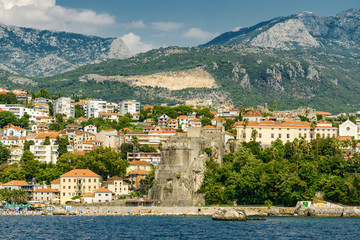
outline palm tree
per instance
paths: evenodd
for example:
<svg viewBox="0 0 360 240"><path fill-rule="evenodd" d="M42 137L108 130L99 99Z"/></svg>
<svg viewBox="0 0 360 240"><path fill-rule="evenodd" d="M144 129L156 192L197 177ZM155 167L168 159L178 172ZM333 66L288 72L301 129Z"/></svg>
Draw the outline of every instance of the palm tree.
<svg viewBox="0 0 360 240"><path fill-rule="evenodd" d="M139 142L139 140L137 136L132 136L131 143L133 144L134 148L134 152L136 152L138 148Z"/></svg>
<svg viewBox="0 0 360 240"><path fill-rule="evenodd" d="M317 126L317 122L316 121L312 121L311 123L311 127L313 134L313 138L315 135L315 130Z"/></svg>
<svg viewBox="0 0 360 240"><path fill-rule="evenodd" d="M252 140L255 142L258 135L258 133L256 129L253 129L251 135Z"/></svg>
<svg viewBox="0 0 360 240"><path fill-rule="evenodd" d="M273 104L274 110L275 112L278 106L277 100L276 102L275 100Z"/></svg>

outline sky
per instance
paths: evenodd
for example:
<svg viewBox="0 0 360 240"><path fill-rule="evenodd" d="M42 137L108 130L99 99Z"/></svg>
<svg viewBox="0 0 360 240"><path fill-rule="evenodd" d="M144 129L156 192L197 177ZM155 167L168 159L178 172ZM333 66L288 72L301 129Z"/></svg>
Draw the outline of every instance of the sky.
<svg viewBox="0 0 360 240"><path fill-rule="evenodd" d="M73 32L104 37L121 37L134 54L155 48L171 46L195 46L205 43L220 34L232 30L237 27L248 27L279 16L286 16L309 10L320 16L332 16L350 8L360 8L360 0L250 0L144 0L0 0L0 24L13 25L42 29Z"/></svg>

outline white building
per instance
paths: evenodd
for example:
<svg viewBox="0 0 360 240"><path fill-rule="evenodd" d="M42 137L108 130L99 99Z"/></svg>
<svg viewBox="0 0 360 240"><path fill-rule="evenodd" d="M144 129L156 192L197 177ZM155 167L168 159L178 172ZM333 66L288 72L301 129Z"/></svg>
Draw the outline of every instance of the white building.
<svg viewBox="0 0 360 240"><path fill-rule="evenodd" d="M359 139L358 138L358 126L354 123L349 120L346 121L340 125L339 126L339 136L344 137L354 137L355 140Z"/></svg>
<svg viewBox="0 0 360 240"><path fill-rule="evenodd" d="M73 117L74 119L75 115L75 101L72 99L68 97L62 97L54 101L54 110L55 114L59 113L60 114L65 114L67 118Z"/></svg>
<svg viewBox="0 0 360 240"><path fill-rule="evenodd" d="M135 100L126 100L128 101L123 101L119 103L119 111L122 116L123 116L127 113L131 113L129 114L133 115L136 113L139 114L140 112L140 102L139 102Z"/></svg>
<svg viewBox="0 0 360 240"><path fill-rule="evenodd" d="M0 104L0 109L11 112L18 118L20 118L24 116L25 112L25 107L21 106L23 105L15 104Z"/></svg>
<svg viewBox="0 0 360 240"><path fill-rule="evenodd" d="M33 196L33 200L35 201L39 201L48 203L59 202L60 192L59 190L53 189L38 189L34 191Z"/></svg>
<svg viewBox="0 0 360 240"><path fill-rule="evenodd" d="M84 127L84 132L89 132L96 135L97 133L97 127L93 125L89 125Z"/></svg>
<svg viewBox="0 0 360 240"><path fill-rule="evenodd" d="M158 125L161 126L167 126L169 118L170 117L165 114L164 114L158 118Z"/></svg>
<svg viewBox="0 0 360 240"><path fill-rule="evenodd" d="M84 106L85 113L85 117L87 118L96 117L94 118L100 117L100 113L102 112L106 112L107 108L107 103L106 101L98 100L89 100Z"/></svg>
<svg viewBox="0 0 360 240"><path fill-rule="evenodd" d="M105 182L106 186L106 188L115 194L115 196L129 195L129 190L128 183L123 180L124 179L116 176L113 177L109 178L107 182Z"/></svg>
<svg viewBox="0 0 360 240"><path fill-rule="evenodd" d="M20 138L26 136L26 129L12 125L11 125L3 128L2 134L5 136L17 137Z"/></svg>

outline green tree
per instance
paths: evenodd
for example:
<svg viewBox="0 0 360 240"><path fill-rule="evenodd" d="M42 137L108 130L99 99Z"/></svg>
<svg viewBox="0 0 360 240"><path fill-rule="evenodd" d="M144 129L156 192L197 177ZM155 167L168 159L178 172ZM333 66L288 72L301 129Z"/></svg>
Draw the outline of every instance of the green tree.
<svg viewBox="0 0 360 240"><path fill-rule="evenodd" d="M6 146L1 143L0 144L0 165L7 162L10 157L10 151Z"/></svg>
<svg viewBox="0 0 360 240"><path fill-rule="evenodd" d="M25 140L24 145L24 150L23 148L24 151L29 150L30 150L30 146L35 144L36 143L32 140Z"/></svg>
<svg viewBox="0 0 360 240"><path fill-rule="evenodd" d="M13 124L17 122L17 118L16 117L13 113L6 111L2 112L0 112L0 128L2 128L8 125L9 125Z"/></svg>
<svg viewBox="0 0 360 240"><path fill-rule="evenodd" d="M35 156L31 151L27 150L25 151L24 151L22 156L21 157L20 161L20 165L22 169L25 173L25 178L27 181L31 181L35 176L39 169L39 164L38 160L35 159Z"/></svg>
<svg viewBox="0 0 360 240"><path fill-rule="evenodd" d="M49 136L46 136L44 141L43 144L44 145L50 145L51 144Z"/></svg>
<svg viewBox="0 0 360 240"><path fill-rule="evenodd" d="M203 127L206 126L211 126L212 125L211 121L212 120L207 117L203 117L201 120L201 123Z"/></svg>
<svg viewBox="0 0 360 240"><path fill-rule="evenodd" d="M57 136L56 140L55 141L55 145L59 145L58 146L57 152L58 150L58 155L60 158L62 154L63 156L63 154L68 152L67 147L69 144L67 136L61 136L63 137Z"/></svg>

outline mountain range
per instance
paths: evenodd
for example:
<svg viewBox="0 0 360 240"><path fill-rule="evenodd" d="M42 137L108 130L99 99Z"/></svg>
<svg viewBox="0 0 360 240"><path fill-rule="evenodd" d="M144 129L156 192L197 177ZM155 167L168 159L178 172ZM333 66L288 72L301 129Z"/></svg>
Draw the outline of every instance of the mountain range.
<svg viewBox="0 0 360 240"><path fill-rule="evenodd" d="M104 38L73 33L51 31L4 25L0 25L0 68L11 72L17 74L35 77L39 77L50 76L74 69L80 66L87 64L99 63L111 59L122 59L132 56L130 51L120 38Z"/></svg>
<svg viewBox="0 0 360 240"><path fill-rule="evenodd" d="M267 102L271 105L276 100L279 104L278 109L285 109L310 106L319 109L336 112L357 110L360 106L359 100L360 77L359 58L360 52L360 9L350 9L332 17L321 17L309 12L305 12L286 17L280 17L246 28L238 28L220 35L214 39L203 45L191 48L177 47L160 48L128 58L120 59L113 59L95 64L85 65L64 73L44 78L31 78L15 76L6 71L0 72L0 86L31 88L35 90L44 87L55 93L61 92L66 95L77 94L113 101L118 101L131 98L139 100L144 104L188 102L194 105L232 105L236 107L240 105L255 106ZM36 75L27 73L25 69L21 72L14 71L10 66L5 69L24 75Z"/></svg>

